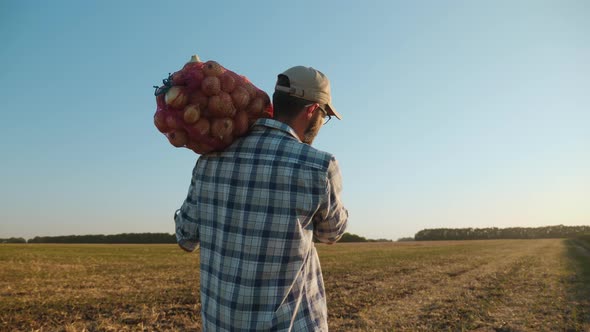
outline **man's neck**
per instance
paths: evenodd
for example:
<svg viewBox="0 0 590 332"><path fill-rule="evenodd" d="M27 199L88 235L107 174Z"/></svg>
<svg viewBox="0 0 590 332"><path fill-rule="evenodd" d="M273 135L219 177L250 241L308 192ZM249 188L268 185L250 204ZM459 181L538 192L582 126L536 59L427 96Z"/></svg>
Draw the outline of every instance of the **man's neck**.
<svg viewBox="0 0 590 332"><path fill-rule="evenodd" d="M275 120L282 122L287 125L291 127L301 142L304 136L306 128L307 128L308 124L303 121L304 119L299 116L293 119L287 120L279 118L275 118Z"/></svg>

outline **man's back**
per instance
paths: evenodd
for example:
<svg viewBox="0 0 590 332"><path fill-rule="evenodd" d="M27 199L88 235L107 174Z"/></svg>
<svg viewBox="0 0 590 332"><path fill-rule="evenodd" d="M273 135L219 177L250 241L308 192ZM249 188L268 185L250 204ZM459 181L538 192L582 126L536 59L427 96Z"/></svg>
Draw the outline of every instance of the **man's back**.
<svg viewBox="0 0 590 332"><path fill-rule="evenodd" d="M176 219L179 244L190 247L200 241L201 253L201 295L204 330L220 331L286 330L327 330L327 313L322 275L317 254L313 242L313 237L322 242L333 243L341 237L346 227L347 213L339 198L341 183L338 166L332 155L317 150L301 142L288 126L280 122L266 119L258 121L249 135L239 140L223 152L202 156L195 167L188 197Z"/></svg>

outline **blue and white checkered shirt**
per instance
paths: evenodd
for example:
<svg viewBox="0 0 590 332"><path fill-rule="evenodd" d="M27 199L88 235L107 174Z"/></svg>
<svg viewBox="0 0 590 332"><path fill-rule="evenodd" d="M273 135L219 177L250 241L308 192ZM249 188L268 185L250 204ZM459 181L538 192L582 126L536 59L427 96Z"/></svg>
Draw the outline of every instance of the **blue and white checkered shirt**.
<svg viewBox="0 0 590 332"><path fill-rule="evenodd" d="M175 216L177 241L182 248L191 252L200 246L200 281L203 331L327 331L327 308L321 268L313 239L326 243L335 243L343 234L347 225L348 213L340 200L341 176L337 162L333 156L303 143L288 125L272 119L259 119L248 136L241 138L224 151L201 156L194 169L187 199Z"/></svg>

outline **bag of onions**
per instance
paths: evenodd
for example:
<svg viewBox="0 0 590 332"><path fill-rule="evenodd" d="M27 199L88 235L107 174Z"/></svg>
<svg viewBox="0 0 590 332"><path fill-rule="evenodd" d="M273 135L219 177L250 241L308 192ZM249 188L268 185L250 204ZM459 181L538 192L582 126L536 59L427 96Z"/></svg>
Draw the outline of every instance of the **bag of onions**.
<svg viewBox="0 0 590 332"><path fill-rule="evenodd" d="M259 118L272 117L273 111L269 96L263 91L254 86L247 78L225 68L215 61L201 62L195 54L189 62L185 64L183 68L163 80L163 85L155 88L157 108L154 118L154 124L161 133L165 134L171 144L176 147L186 147L199 154L222 150L232 143L234 139L247 133L250 125Z"/></svg>

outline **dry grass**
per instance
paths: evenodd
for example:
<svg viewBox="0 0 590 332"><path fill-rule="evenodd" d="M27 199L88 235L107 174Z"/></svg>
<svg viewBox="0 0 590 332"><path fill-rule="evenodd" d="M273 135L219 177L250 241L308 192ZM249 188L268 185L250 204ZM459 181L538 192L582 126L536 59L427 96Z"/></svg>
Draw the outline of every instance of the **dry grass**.
<svg viewBox="0 0 590 332"><path fill-rule="evenodd" d="M590 331L590 258L587 249L573 241L553 240L491 241L342 244L331 246L318 245L327 289L330 329L336 331ZM173 245L0 245L0 331L198 331L200 326L198 291L198 255L186 254Z"/></svg>

